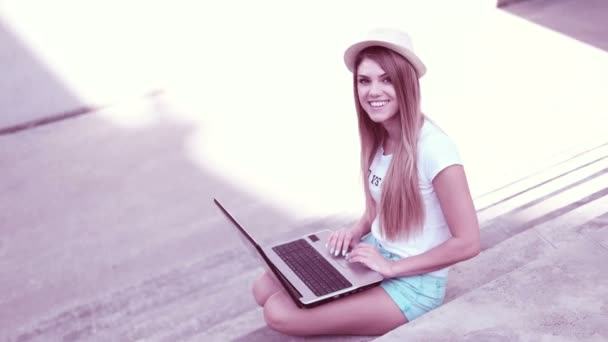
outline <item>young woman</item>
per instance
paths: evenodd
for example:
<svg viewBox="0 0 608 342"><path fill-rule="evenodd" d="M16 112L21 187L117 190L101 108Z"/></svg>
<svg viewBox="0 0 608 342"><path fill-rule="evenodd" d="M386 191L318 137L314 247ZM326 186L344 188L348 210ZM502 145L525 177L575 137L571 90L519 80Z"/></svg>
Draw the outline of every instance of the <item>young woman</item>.
<svg viewBox="0 0 608 342"><path fill-rule="evenodd" d="M310 309L301 309L296 306L270 273L265 273L255 282L253 290L257 303L264 307L264 317L271 328L290 335L315 335L328 334L373 335L383 334L439 306L444 299L446 280L449 266L478 254L480 250L478 221L463 167L456 147L451 139L421 113L419 79L426 71L424 64L415 54L409 36L399 30L379 29L370 32L367 38L357 42L347 49L344 57L346 65L353 74L355 101L358 118L361 147L361 162L366 200L365 213L354 226L334 232L327 242L328 252L362 264L382 274L385 278L380 286Z"/></svg>

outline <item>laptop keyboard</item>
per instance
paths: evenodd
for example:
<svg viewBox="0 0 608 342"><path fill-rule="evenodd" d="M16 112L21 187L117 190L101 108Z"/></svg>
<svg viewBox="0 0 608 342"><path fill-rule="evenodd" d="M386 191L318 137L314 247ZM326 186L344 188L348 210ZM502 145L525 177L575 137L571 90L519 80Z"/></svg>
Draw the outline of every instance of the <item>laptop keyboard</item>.
<svg viewBox="0 0 608 342"><path fill-rule="evenodd" d="M320 296L353 286L350 282L325 259L322 255L303 239L301 239L281 245L272 248L279 256L299 277L310 289L315 295Z"/></svg>

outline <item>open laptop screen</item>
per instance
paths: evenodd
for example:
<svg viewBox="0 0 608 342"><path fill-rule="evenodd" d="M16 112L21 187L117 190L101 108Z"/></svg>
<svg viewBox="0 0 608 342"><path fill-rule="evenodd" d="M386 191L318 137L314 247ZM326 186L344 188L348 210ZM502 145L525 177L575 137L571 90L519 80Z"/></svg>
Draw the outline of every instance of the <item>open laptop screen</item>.
<svg viewBox="0 0 608 342"><path fill-rule="evenodd" d="M249 251L253 245L258 252L252 251L257 257L261 257L271 271L272 271L276 278L283 286L286 291L298 307L303 307L302 303L297 299L303 297L283 276L268 258L262 249L251 236L238 222L216 198L214 198L214 202L221 210L239 230L243 234L238 234L247 246Z"/></svg>

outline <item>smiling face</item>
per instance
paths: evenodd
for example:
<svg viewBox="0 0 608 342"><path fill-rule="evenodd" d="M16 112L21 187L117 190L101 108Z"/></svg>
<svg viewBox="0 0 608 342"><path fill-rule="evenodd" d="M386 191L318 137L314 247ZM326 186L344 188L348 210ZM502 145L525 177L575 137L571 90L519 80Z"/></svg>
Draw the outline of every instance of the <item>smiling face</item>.
<svg viewBox="0 0 608 342"><path fill-rule="evenodd" d="M396 91L390 78L378 63L368 58L364 58L359 65L357 69L357 78L356 76L358 100L361 106L369 116L371 120L377 123L384 123L395 116L399 109L396 95Z"/></svg>

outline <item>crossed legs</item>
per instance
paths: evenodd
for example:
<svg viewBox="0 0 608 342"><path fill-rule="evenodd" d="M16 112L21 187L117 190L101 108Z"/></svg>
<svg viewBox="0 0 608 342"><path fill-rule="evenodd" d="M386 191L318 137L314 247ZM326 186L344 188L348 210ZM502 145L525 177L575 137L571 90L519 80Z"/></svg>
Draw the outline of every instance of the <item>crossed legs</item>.
<svg viewBox="0 0 608 342"><path fill-rule="evenodd" d="M398 307L384 290L379 286L356 294L309 309L301 309L296 306L271 273L266 272L254 282L253 293L256 301L259 305L264 307L264 317L269 327L286 334L307 336L314 335L381 335L407 322L406 318Z"/></svg>

